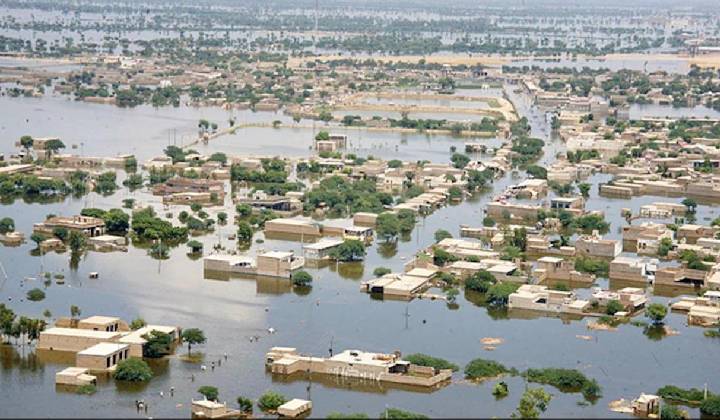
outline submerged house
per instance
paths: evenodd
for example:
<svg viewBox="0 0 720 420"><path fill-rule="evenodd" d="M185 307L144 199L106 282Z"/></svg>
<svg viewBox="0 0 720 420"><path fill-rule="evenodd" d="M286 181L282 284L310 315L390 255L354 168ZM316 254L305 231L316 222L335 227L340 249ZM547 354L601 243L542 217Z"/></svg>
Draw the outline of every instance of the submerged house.
<svg viewBox="0 0 720 420"><path fill-rule="evenodd" d="M402 359L399 353L387 354L366 352L357 350L346 350L329 358L306 356L300 355L295 348L273 347L266 355L266 366L273 374L284 375L291 375L295 373L312 373L362 379L428 388L435 388L448 383L452 375L452 369L437 369L429 367L415 365Z"/></svg>
<svg viewBox="0 0 720 420"><path fill-rule="evenodd" d="M586 300L578 299L574 293L569 291L561 291L549 289L546 286L525 284L521 286L518 290L509 296L508 309L519 309L537 311L559 314L583 314L590 306L590 302Z"/></svg>
<svg viewBox="0 0 720 420"><path fill-rule="evenodd" d="M303 267L305 261L303 257L296 257L292 251L285 252L283 251L271 251L262 253L257 255L256 260L246 256L226 255L222 254L210 255L203 258L204 270L228 273L265 276L270 277L290 278L292 273Z"/></svg>
<svg viewBox="0 0 720 420"><path fill-rule="evenodd" d="M63 228L69 231L76 231L81 233L88 237L94 237L104 235L105 231L105 224L104 220L96 217L82 216L81 215L69 217L57 216L49 217L46 221L33 225L33 231L42 234L52 235L55 228Z"/></svg>

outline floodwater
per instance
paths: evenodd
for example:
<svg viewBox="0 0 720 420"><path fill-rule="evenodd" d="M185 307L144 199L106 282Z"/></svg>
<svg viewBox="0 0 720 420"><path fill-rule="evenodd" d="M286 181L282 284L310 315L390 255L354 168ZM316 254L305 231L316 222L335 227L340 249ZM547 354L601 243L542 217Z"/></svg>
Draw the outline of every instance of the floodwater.
<svg viewBox="0 0 720 420"><path fill-rule="evenodd" d="M458 237L460 224L481 225L483 207L494 194L489 191L461 204L443 208L421 220L411 235L393 246L375 242L369 249L365 264L335 264L319 269L307 269L315 278L310 293L294 290L282 281L206 280L200 260L191 260L184 245L173 249L169 260L160 261L150 258L142 248L130 247L129 253L86 253L76 271L69 268L69 254L50 253L41 257L31 256L32 244L0 249L0 259L9 277L1 283L0 298L20 315L39 317L46 308L56 317L69 315L70 304L79 305L83 316L98 314L119 316L128 320L140 316L152 323L202 328L209 342L192 351L203 353L205 365L229 355L220 367L202 372L199 365L175 356L153 365L157 375L148 384L135 387L118 386L111 380L99 385L97 395L81 396L55 389L54 374L68 365L25 346L4 346L0 352L0 399L3 416L49 416L138 417L133 402L143 398L149 405L149 417L188 417L190 402L201 385L218 386L221 400L233 405L237 396L257 397L272 388L287 396L313 399L313 416L322 417L331 412L365 412L374 417L387 407L397 407L439 417L507 416L514 410L526 385L520 377L506 378L511 395L498 401L490 394L496 380L477 385L463 383L459 372L454 383L431 394L354 381L314 378L289 381L273 377L264 371L264 355L271 346L291 346L306 354L327 355L330 345L336 352L346 349L406 353L421 352L448 359L462 366L475 357L493 359L522 370L531 367L573 367L598 380L605 396L593 405L578 404L583 397L547 388L554 396L546 415L553 417L621 417L606 408L610 400L633 397L669 384L720 389L716 342L703 336L703 329L685 327L685 315L669 314L667 324L681 334L656 341L644 336L642 328L626 325L615 332L588 331L583 321L489 312L470 295L458 297L459 308L453 310L441 301L418 300L407 302L376 300L358 290L360 281L371 278L374 267L385 266L398 271L416 251L433 243L433 232L442 227ZM2 119L2 151L9 153L20 134L59 135L69 144L83 142L84 154L136 153L141 159L160 154L177 129L177 137L193 134L199 117L222 122L229 113L212 108L123 109L56 99L0 98L0 108L7 110ZM309 155L310 129L248 128L199 148L231 153ZM71 215L85 206L116 208L128 196L161 209L160 200L142 191L129 192L125 187L109 197L70 198L47 205L20 201L0 207L0 215L14 217L18 230L29 234L33 225L50 213ZM463 143L450 137L361 132L351 132L353 148L377 144L377 156L448 161L450 145ZM508 96L533 125L533 135L544 138L549 146L539 164L547 166L563 148L562 142L551 137L545 116L508 87ZM21 279L37 276L42 269L66 274L66 285L50 285L44 302L23 301L26 290L43 285ZM637 207L640 203L598 198L596 185L587 208L604 210L613 224L610 235L617 238L620 207ZM199 238L208 250L216 243L233 246L226 236L235 229L231 224ZM253 256L259 249L300 250L300 242L267 240L246 251ZM485 351L479 339L498 336L506 341L494 351ZM509 175L493 184L495 194L518 180ZM241 112L238 117L271 120L283 117ZM700 205L698 219L711 216L717 208ZM88 280L88 272L100 272L98 280ZM594 176L591 181L597 185L604 176ZM578 335L592 335L592 340L577 339ZM170 386L175 388L174 398L169 397ZM176 216L181 207L169 209Z"/></svg>

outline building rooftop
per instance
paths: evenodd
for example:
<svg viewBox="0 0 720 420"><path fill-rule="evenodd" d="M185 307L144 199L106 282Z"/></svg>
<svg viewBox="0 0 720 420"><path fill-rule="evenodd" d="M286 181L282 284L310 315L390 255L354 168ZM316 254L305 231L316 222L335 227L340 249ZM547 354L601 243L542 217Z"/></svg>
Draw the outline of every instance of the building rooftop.
<svg viewBox="0 0 720 420"><path fill-rule="evenodd" d="M346 350L330 358L330 360L354 364L378 366L390 366L394 361L394 356L390 355L365 352L357 350Z"/></svg>
<svg viewBox="0 0 720 420"><path fill-rule="evenodd" d="M71 337L71 336L91 338L104 339L110 340L116 337L121 333L117 332L97 331L94 330L73 328L64 328L55 327L44 330L41 334L56 335L66 336Z"/></svg>
<svg viewBox="0 0 720 420"><path fill-rule="evenodd" d="M111 355L116 352L129 348L128 344L114 343L109 343L105 342L97 344L79 352L78 351L78 355L93 356L106 356Z"/></svg>
<svg viewBox="0 0 720 420"><path fill-rule="evenodd" d="M120 318L116 317L102 316L96 315L83 319L78 322L84 323L104 325L119 322Z"/></svg>
<svg viewBox="0 0 720 420"><path fill-rule="evenodd" d="M306 249L318 250L322 250L333 247L338 246L344 242L342 239L324 239L316 243L305 245L302 247Z"/></svg>

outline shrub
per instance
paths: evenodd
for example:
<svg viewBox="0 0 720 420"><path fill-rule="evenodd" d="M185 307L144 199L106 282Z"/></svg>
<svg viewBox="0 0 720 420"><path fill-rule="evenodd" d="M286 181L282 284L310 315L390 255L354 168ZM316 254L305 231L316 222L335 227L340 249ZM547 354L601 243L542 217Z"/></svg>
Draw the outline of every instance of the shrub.
<svg viewBox="0 0 720 420"><path fill-rule="evenodd" d="M497 306L504 306L508 303L510 294L514 293L521 285L514 283L498 283L489 287L486 294L486 298L487 302Z"/></svg>
<svg viewBox="0 0 720 420"><path fill-rule="evenodd" d="M502 398L508 395L509 393L508 385L504 382L501 381L494 386L492 393L492 395L496 397L497 398Z"/></svg>
<svg viewBox="0 0 720 420"><path fill-rule="evenodd" d="M468 379L479 380L497 377L510 372L505 366L495 361L478 358L473 360L467 364L464 370L465 375Z"/></svg>
<svg viewBox="0 0 720 420"><path fill-rule="evenodd" d="M274 391L267 391L258 399L257 404L260 409L265 412L274 411L279 407L284 404L288 400L284 396Z"/></svg>
<svg viewBox="0 0 720 420"><path fill-rule="evenodd" d="M703 390L695 388L685 389L671 385L667 385L657 390L657 395L665 399L684 403L697 404L704 400L705 395Z"/></svg>
<svg viewBox="0 0 720 420"><path fill-rule="evenodd" d="M379 418L388 419L426 419L429 417L416 413L395 408L387 408L384 412L380 414Z"/></svg>
<svg viewBox="0 0 720 420"><path fill-rule="evenodd" d="M620 312L624 310L625 309L623 305L617 300L610 300L607 305L606 308L605 313L608 315L614 315L618 312Z"/></svg>
<svg viewBox="0 0 720 420"><path fill-rule="evenodd" d="M439 229L435 231L434 236L435 241L438 242L442 241L443 239L452 238L452 234L446 230L442 229Z"/></svg>
<svg viewBox="0 0 720 420"><path fill-rule="evenodd" d="M217 401L219 395L219 391L217 387L211 386L201 386L197 391L207 399L213 401Z"/></svg>
<svg viewBox="0 0 720 420"><path fill-rule="evenodd" d="M240 411L247 414L252 414L253 410L253 402L251 399L241 396L240 395L237 399L238 406Z"/></svg>
<svg viewBox="0 0 720 420"><path fill-rule="evenodd" d="M43 290L36 288L29 290L26 295L28 300L35 302L36 301L41 301L45 299L45 293Z"/></svg>
<svg viewBox="0 0 720 420"><path fill-rule="evenodd" d="M493 274L486 270L482 269L475 273L470 276L465 282L466 288L482 292L486 292L488 287L493 284L497 283L497 281ZM489 285L486 287L481 285Z"/></svg>
<svg viewBox="0 0 720 420"><path fill-rule="evenodd" d="M660 415L660 419L671 420L677 420L688 419L689 417L688 413L674 405L668 404L663 404L661 410Z"/></svg>
<svg viewBox="0 0 720 420"><path fill-rule="evenodd" d="M538 383L550 385L555 387L565 392L581 392L586 399L591 400L601 397L601 389L595 380L588 379L586 376L577 370L572 369L554 368L545 368L543 369L528 369L524 374L528 381Z"/></svg>
<svg viewBox="0 0 720 420"><path fill-rule="evenodd" d="M438 370L445 369L451 369L458 372L459 368L457 365L450 362L444 359L433 357L425 354L419 353L408 355L403 359L416 365L432 367Z"/></svg>
<svg viewBox="0 0 720 420"><path fill-rule="evenodd" d="M702 402L700 406L700 412L704 415L715 417L720 417L720 396L711 396Z"/></svg>
<svg viewBox="0 0 720 420"><path fill-rule="evenodd" d="M648 305L645 312L645 316L651 320L653 324L658 325L662 323L667 314L667 307L661 304L657 303L653 303Z"/></svg>
<svg viewBox="0 0 720 420"><path fill-rule="evenodd" d="M294 285L302 287L304 286L308 286L312 283L313 279L311 275L305 271L298 271L292 275L292 281Z"/></svg>
<svg viewBox="0 0 720 420"><path fill-rule="evenodd" d="M85 395L90 395L94 394L97 390L96 386L91 384L85 384L87 385L82 385L76 388L76 394Z"/></svg>
<svg viewBox="0 0 720 420"><path fill-rule="evenodd" d="M133 357L122 361L118 363L114 376L115 380L134 382L142 382L150 380L153 376L152 371L147 363L141 359Z"/></svg>
<svg viewBox="0 0 720 420"><path fill-rule="evenodd" d="M374 269L373 274L376 277L381 277L392 272L389 268L383 267L378 267Z"/></svg>
<svg viewBox="0 0 720 420"><path fill-rule="evenodd" d="M347 413L331 412L325 417L328 419L365 419L369 418L367 414L363 413Z"/></svg>

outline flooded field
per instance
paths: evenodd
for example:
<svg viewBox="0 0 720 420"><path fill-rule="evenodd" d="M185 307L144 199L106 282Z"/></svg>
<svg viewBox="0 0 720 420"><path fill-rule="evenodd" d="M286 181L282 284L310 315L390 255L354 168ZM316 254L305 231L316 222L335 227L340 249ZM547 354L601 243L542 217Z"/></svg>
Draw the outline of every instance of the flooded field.
<svg viewBox="0 0 720 420"><path fill-rule="evenodd" d="M489 190L457 205L447 206L420 220L413 233L393 246L377 241L369 248L365 263L336 264L307 270L316 278L311 292L298 293L282 280L211 279L203 272L202 261L189 258L185 245L172 249L169 260L153 260L142 248L131 246L127 253L86 253L76 270L70 269L68 253L31 256L32 244L0 248L0 260L8 274L0 285L2 301L20 314L39 317L46 308L56 317L69 315L70 304L80 305L83 315L104 314L130 319L140 316L151 322L204 329L209 343L199 347L207 364L229 354L215 370L201 371L199 365L182 360L187 350L179 349L176 356L153 365L157 376L145 385L127 388L101 382L96 395L88 397L55 389L54 374L67 365L21 345L0 347L0 383L4 416L52 416L145 417L135 411L134 400L145 399L152 417L188 417L189 403L201 385L218 386L221 401L233 402L239 394L255 398L270 388L290 397L312 399L315 418L334 412L364 412L374 416L390 405L437 417L507 416L514 408L526 384L521 377L506 378L511 395L498 401L490 394L496 380L474 385L459 380L429 395L370 382L314 378L275 378L264 369L264 355L271 346L296 346L301 353L325 356L330 346L336 350L357 348L374 351L432 354L462 365L477 357L492 359L521 370L532 367L561 367L577 369L600 382L604 396L592 405L585 404L580 394L565 394L548 387L554 396L546 415L550 417L622 417L607 408L608 401L654 391L670 381L676 386L718 389L717 343L704 337L702 328L687 327L684 314L668 314L667 324L680 335L661 338L645 335L642 328L625 324L615 332L589 331L583 321L490 311L471 293L459 297L457 310L440 301L416 300L409 302L376 300L359 291L360 281L370 279L374 268L382 265L399 272L416 251L433 243L433 233L442 227L459 237L459 224L480 226L486 201L515 181L509 173ZM0 99L2 117L0 152L11 153L14 140L27 133L37 136L58 135L87 155L135 153L140 161L160 154L167 144L186 144L197 136L197 119L205 118L224 126L231 116L240 121L292 121L281 115L188 107L155 109L147 106L127 109L50 98ZM350 150L359 155L374 154L386 159L448 161L451 145L461 149L464 138L332 128L350 135ZM202 153L222 151L232 155L263 155L308 156L314 130L305 128L246 128L196 147ZM159 198L142 191L131 192L123 188L108 198L96 195L46 204L17 202L0 206L0 215L14 217L18 231L27 232L48 214L76 215L83 207L117 208L128 197L162 208ZM521 116L528 116L533 134L549 143L539 165L548 166L565 146L551 135L546 116L530 106L530 100L505 88ZM657 201L680 202L681 198L642 197L631 202L597 197L597 184L608 178L595 174L588 209L604 211L612 226L608 236L619 239L620 209ZM66 274L66 285L51 285L43 302L24 301L25 292L42 281L22 279L37 276L42 269ZM198 238L208 250L216 243L234 247L227 237L236 229L230 224ZM259 249L302 251L300 242L266 239L246 252L253 256ZM483 350L482 337L500 337L505 341L493 351ZM700 204L697 219L714 218L719 208ZM90 280L87 273L99 271L100 279ZM488 144L499 146L501 140L488 138ZM168 397L168 388L175 387L174 397ZM174 217L183 208L171 207Z"/></svg>

